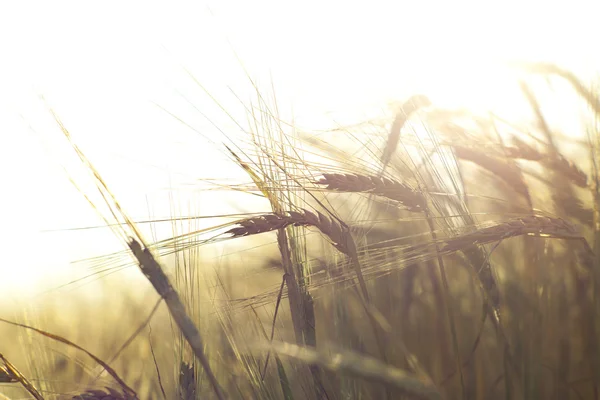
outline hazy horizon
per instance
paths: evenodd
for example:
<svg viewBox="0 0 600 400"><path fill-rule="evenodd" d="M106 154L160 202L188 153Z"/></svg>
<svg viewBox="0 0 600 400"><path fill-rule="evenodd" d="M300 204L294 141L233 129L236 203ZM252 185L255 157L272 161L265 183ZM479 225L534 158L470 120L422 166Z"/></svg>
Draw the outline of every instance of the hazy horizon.
<svg viewBox="0 0 600 400"><path fill-rule="evenodd" d="M245 176L219 149L226 136L239 139L244 133L185 72L184 67L244 126L248 113L234 95L247 104L255 95L244 68L265 94L275 92L282 116L305 130L320 129L334 124L334 116L354 120L418 92L428 95L436 105L484 110L490 108L518 117L517 86L509 86L513 78L501 64L515 59L551 61L590 76L598 69L600 56L592 53L593 3L573 3L569 11L543 3L503 3L500 9L490 9L477 2L425 2L391 5L386 2L368 2L368 8L340 2L289 3L220 1L211 3L177 2L167 4L56 2L50 4L21 2L3 7L0 32L5 39L0 46L5 61L0 68L0 127L4 141L0 160L6 191L0 203L4 224L4 242L8 251L1 268L4 300L38 293L67 283L76 270L69 262L119 248L110 231L42 232L48 230L93 226L101 223L79 193L73 188L60 164L70 165L62 155L70 152L40 95L51 106L104 176L131 215L144 219L150 205L156 217L171 217L168 189L172 186L183 204L196 198L185 190L199 179ZM233 212L241 205L218 201L203 193L200 214L205 215ZM196 132L163 110L161 106L194 128Z"/></svg>

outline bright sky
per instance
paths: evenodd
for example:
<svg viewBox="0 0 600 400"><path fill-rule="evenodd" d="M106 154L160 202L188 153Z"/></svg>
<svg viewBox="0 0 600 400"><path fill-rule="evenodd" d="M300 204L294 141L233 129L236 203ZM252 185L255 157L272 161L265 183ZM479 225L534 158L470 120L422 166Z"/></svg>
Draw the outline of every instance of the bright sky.
<svg viewBox="0 0 600 400"><path fill-rule="evenodd" d="M0 202L3 261L0 265L0 290L5 301L66 283L73 269L68 261L97 255L118 245L109 232L66 234L40 232L45 230L98 224L94 214L65 177L58 148L61 136L39 96L43 95L111 185L130 213L139 218L147 215L146 193L156 216L172 214L161 188L201 179L231 176L236 167L227 162L205 138L220 143L223 137L200 111L233 137L239 130L182 69L186 68L241 121L245 121L244 110L231 94L231 88L245 101L252 97L241 64L268 92L272 75L281 110L293 110L305 129L332 110L357 109L403 99L416 92L425 93L438 104L495 107L509 111L515 107L507 76L497 63L511 59L548 60L587 74L600 69L595 32L598 2L561 2L411 1L299 1L76 1L3 2L0 6L0 162L4 190ZM232 208L203 199L202 214L215 214ZM203 138L160 109L157 103L202 132ZM183 204L192 197L181 194Z"/></svg>

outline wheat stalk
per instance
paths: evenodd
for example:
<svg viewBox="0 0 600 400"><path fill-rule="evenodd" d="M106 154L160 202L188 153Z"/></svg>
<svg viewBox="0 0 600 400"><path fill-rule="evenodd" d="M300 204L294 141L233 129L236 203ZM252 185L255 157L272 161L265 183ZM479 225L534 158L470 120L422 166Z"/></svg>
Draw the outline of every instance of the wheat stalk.
<svg viewBox="0 0 600 400"><path fill-rule="evenodd" d="M159 295L164 298L171 316L175 321L189 345L200 362L216 395L219 400L224 400L226 397L213 372L205 354L204 343L198 329L188 314L178 294L161 266L147 247L137 226L124 211L114 195L109 189L101 175L73 140L70 133L54 112L50 110L56 122L78 157L91 174L95 185L107 206L114 220L121 221L128 226L135 237L128 237L127 244L131 252L138 262L141 271L150 282ZM136 393L128 387L108 365L86 351L87 354L91 356L98 362L119 382L126 392ZM111 225L109 219L100 213L94 203L84 192L80 190L74 180L71 181L84 196L90 205L97 211L107 224ZM127 239L126 230L114 228L114 232L122 239ZM55 339L65 342L65 339L56 337Z"/></svg>
<svg viewBox="0 0 600 400"><path fill-rule="evenodd" d="M412 211L425 211L427 203L422 193L414 190L407 185L391 179L355 174L331 174L327 173L316 183L321 184L328 185L327 189L339 191L354 192L368 192L394 200L398 201ZM498 288L489 263L485 258L485 256L477 257L467 247L465 254L470 259L475 257L474 266L481 283L493 306L497 315L499 313L500 297Z"/></svg>
<svg viewBox="0 0 600 400"><path fill-rule="evenodd" d="M138 399L137 395L134 390L129 387L110 366L99 358L82 347L58 335L27 325L7 320L0 318L0 322L30 330L56 341L67 345L83 352L86 354L103 367L117 382L122 388L128 399ZM35 391L35 388L18 372L14 366L0 354L0 361L4 362L7 372L21 383L33 394L32 390Z"/></svg>
<svg viewBox="0 0 600 400"><path fill-rule="evenodd" d="M317 184L326 185L328 190L348 192L359 192L370 193L388 198L397 201L411 211L423 211L426 205L426 200L422 193L416 191L409 186L393 179L365 175L353 174L324 173L323 178L316 182Z"/></svg>
<svg viewBox="0 0 600 400"><path fill-rule="evenodd" d="M291 316L296 338L296 342L300 345L305 344L316 345L316 336L314 332L315 327L313 302L311 295L306 290L304 278L304 272L301 267L294 271L294 264L292 260L293 250L297 241L293 237L289 237L285 228L277 229L277 241L285 274L284 282L288 288ZM247 163L242 160L233 150L226 146L236 161L246 172L250 176L257 187L268 200L274 213L278 216L284 209L276 190L270 188L265 179L275 181L276 172L271 168L271 175L267 174L268 169L259 158L259 165L262 177ZM320 374L315 369L310 369L318 392L323 392ZM255 141L256 146L260 148L260 144ZM287 176L287 171L282 170ZM319 393L318 397L322 397Z"/></svg>
<svg viewBox="0 0 600 400"><path fill-rule="evenodd" d="M356 265L353 260L353 253L356 251L348 227L326 217L320 213L316 215L310 211L302 210L302 212L289 212L285 214L278 215L274 214L265 214L242 220L236 223L238 226L227 231L233 237L242 237L274 231L293 225L298 226L315 226L328 236L336 248L350 257L352 264ZM368 316L373 322L374 328L379 326L374 315L374 309L367 303L363 303L366 312ZM351 243L351 246L344 246L343 243ZM382 351L382 356L385 357L385 347ZM381 342L381 338L379 335L376 341Z"/></svg>

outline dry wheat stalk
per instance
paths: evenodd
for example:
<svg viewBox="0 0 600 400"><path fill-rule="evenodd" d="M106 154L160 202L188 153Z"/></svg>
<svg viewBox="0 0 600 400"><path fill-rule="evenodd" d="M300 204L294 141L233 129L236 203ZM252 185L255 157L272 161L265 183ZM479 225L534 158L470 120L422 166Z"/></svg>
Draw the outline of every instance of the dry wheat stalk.
<svg viewBox="0 0 600 400"><path fill-rule="evenodd" d="M316 183L323 184L327 184L329 189L353 192L369 192L395 200L399 201L412 211L421 211L426 209L426 201L424 196L420 193L415 191L406 185L390 179L367 176L344 174L323 174L324 178ZM499 315L500 303L500 295L498 287L489 262L483 254L477 253L481 250L475 247L471 246L469 248L463 249L467 257L472 263L477 272L477 275L494 309L495 315Z"/></svg>
<svg viewBox="0 0 600 400"><path fill-rule="evenodd" d="M517 218L478 230L474 232L446 240L446 244L442 250L446 252L463 251L474 246L494 242L499 242L504 239L522 235L527 235L554 238L573 239L581 242L583 248L577 252L581 266L586 269L592 268L595 256L590 246L574 225L562 219L533 215L528 217ZM499 291L486 258L487 268L482 268L478 274L480 282L490 298L493 308L492 320L504 345L507 356L510 364L514 364L505 334L499 322Z"/></svg>
<svg viewBox="0 0 600 400"><path fill-rule="evenodd" d="M423 211L426 206L426 200L422 193L415 191L409 186L398 181L387 178L355 174L324 173L323 178L315 183L323 185L327 185L327 189L331 190L349 192L363 192L376 194L397 201L411 211Z"/></svg>
<svg viewBox="0 0 600 400"><path fill-rule="evenodd" d="M114 378L121 387L124 393L127 393L129 399L138 399L137 395L134 390L129 387L109 365L93 354L84 348L74 343L63 337L34 327L0 318L0 322L30 330L56 341L67 345L85 353L87 355L100 365L106 372ZM26 387L26 380L4 357L0 352L0 361L4 362L6 369L9 373Z"/></svg>
<svg viewBox="0 0 600 400"><path fill-rule="evenodd" d="M114 220L126 224L135 237L129 237L127 243L133 255L137 260L141 270L157 292L164 299L170 313L188 343L201 364L216 395L219 400L224 400L226 397L213 372L205 353L203 341L199 331L189 316L177 292L173 287L169 279L161 266L147 247L137 226L126 214L114 195L109 189L101 175L73 140L69 132L54 112L50 110L63 133L80 160L92 175L96 187L99 191ZM93 358L99 363L119 382L126 392L133 392L106 363L86 351ZM126 239L126 231L122 228L113 230L121 239ZM80 190L73 180L72 181L94 209L98 210L96 206L86 194ZM62 338L54 337L55 340L60 340L73 346L75 345ZM107 225L111 225L110 219L101 215ZM85 351L82 347L75 346L79 349Z"/></svg>
<svg viewBox="0 0 600 400"><path fill-rule="evenodd" d="M292 252L290 248L290 240L294 240L288 237L286 230L282 228L277 230L277 241L281 256L282 265L285 272L285 282L288 288L291 316L297 343L300 344L305 344L304 339L310 337L315 337L308 332L314 324L302 317L315 313L312 309L312 300L309 293L306 290L302 279L297 279L302 277L303 273L301 268L295 273L292 260ZM267 173L265 167L259 159L259 166L262 176L258 175L250 165L242 160L233 150L225 146L236 160L237 164L241 166L252 179L256 186L269 201L273 212L278 216L284 209L276 190L270 189L265 179L274 180ZM260 149L260 144L255 143Z"/></svg>

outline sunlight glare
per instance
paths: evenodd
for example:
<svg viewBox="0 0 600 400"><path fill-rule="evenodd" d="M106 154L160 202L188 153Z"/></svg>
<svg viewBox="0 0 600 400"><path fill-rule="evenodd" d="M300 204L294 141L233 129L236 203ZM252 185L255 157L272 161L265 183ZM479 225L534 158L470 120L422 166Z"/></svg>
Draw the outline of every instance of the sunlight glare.
<svg viewBox="0 0 600 400"><path fill-rule="evenodd" d="M3 170L5 193L2 200L4 259L0 269L3 292L17 297L33 286L34 291L56 287L73 268L68 263L84 255L94 256L118 245L115 239L106 244L111 232L97 236L103 245L95 245L91 235L69 236L70 243L42 230L96 225L100 222L78 192L71 187L49 143L63 139L39 96L46 98L131 212L140 218L149 216L146 195L154 193L153 213L165 217L173 214L167 197L156 195L208 178L248 177L217 148L226 138L214 125L232 139L244 137L238 126L185 74L184 67L245 126L247 113L231 93L232 89L244 102L255 96L243 69L267 92L271 90L271 78L285 117L293 115L306 128L317 127L327 112L383 105L403 99L417 92L426 94L437 104L447 107L467 107L480 112L494 108L509 118L520 115L523 105L513 71L503 65L514 59L553 61L583 73L597 73L599 55L591 49L595 38L589 32L594 15L592 3L553 4L538 2L504 2L495 6L475 1L431 2L304 2L300 3L223 1L204 3L187 1L168 3L67 2L37 3L34 13L24 1L1 6L0 33L5 39L0 46L4 61L0 69L0 130L3 139L0 166ZM215 196L199 199L203 215L240 211L243 205L217 201ZM195 132L159 108L157 104L192 126Z"/></svg>

